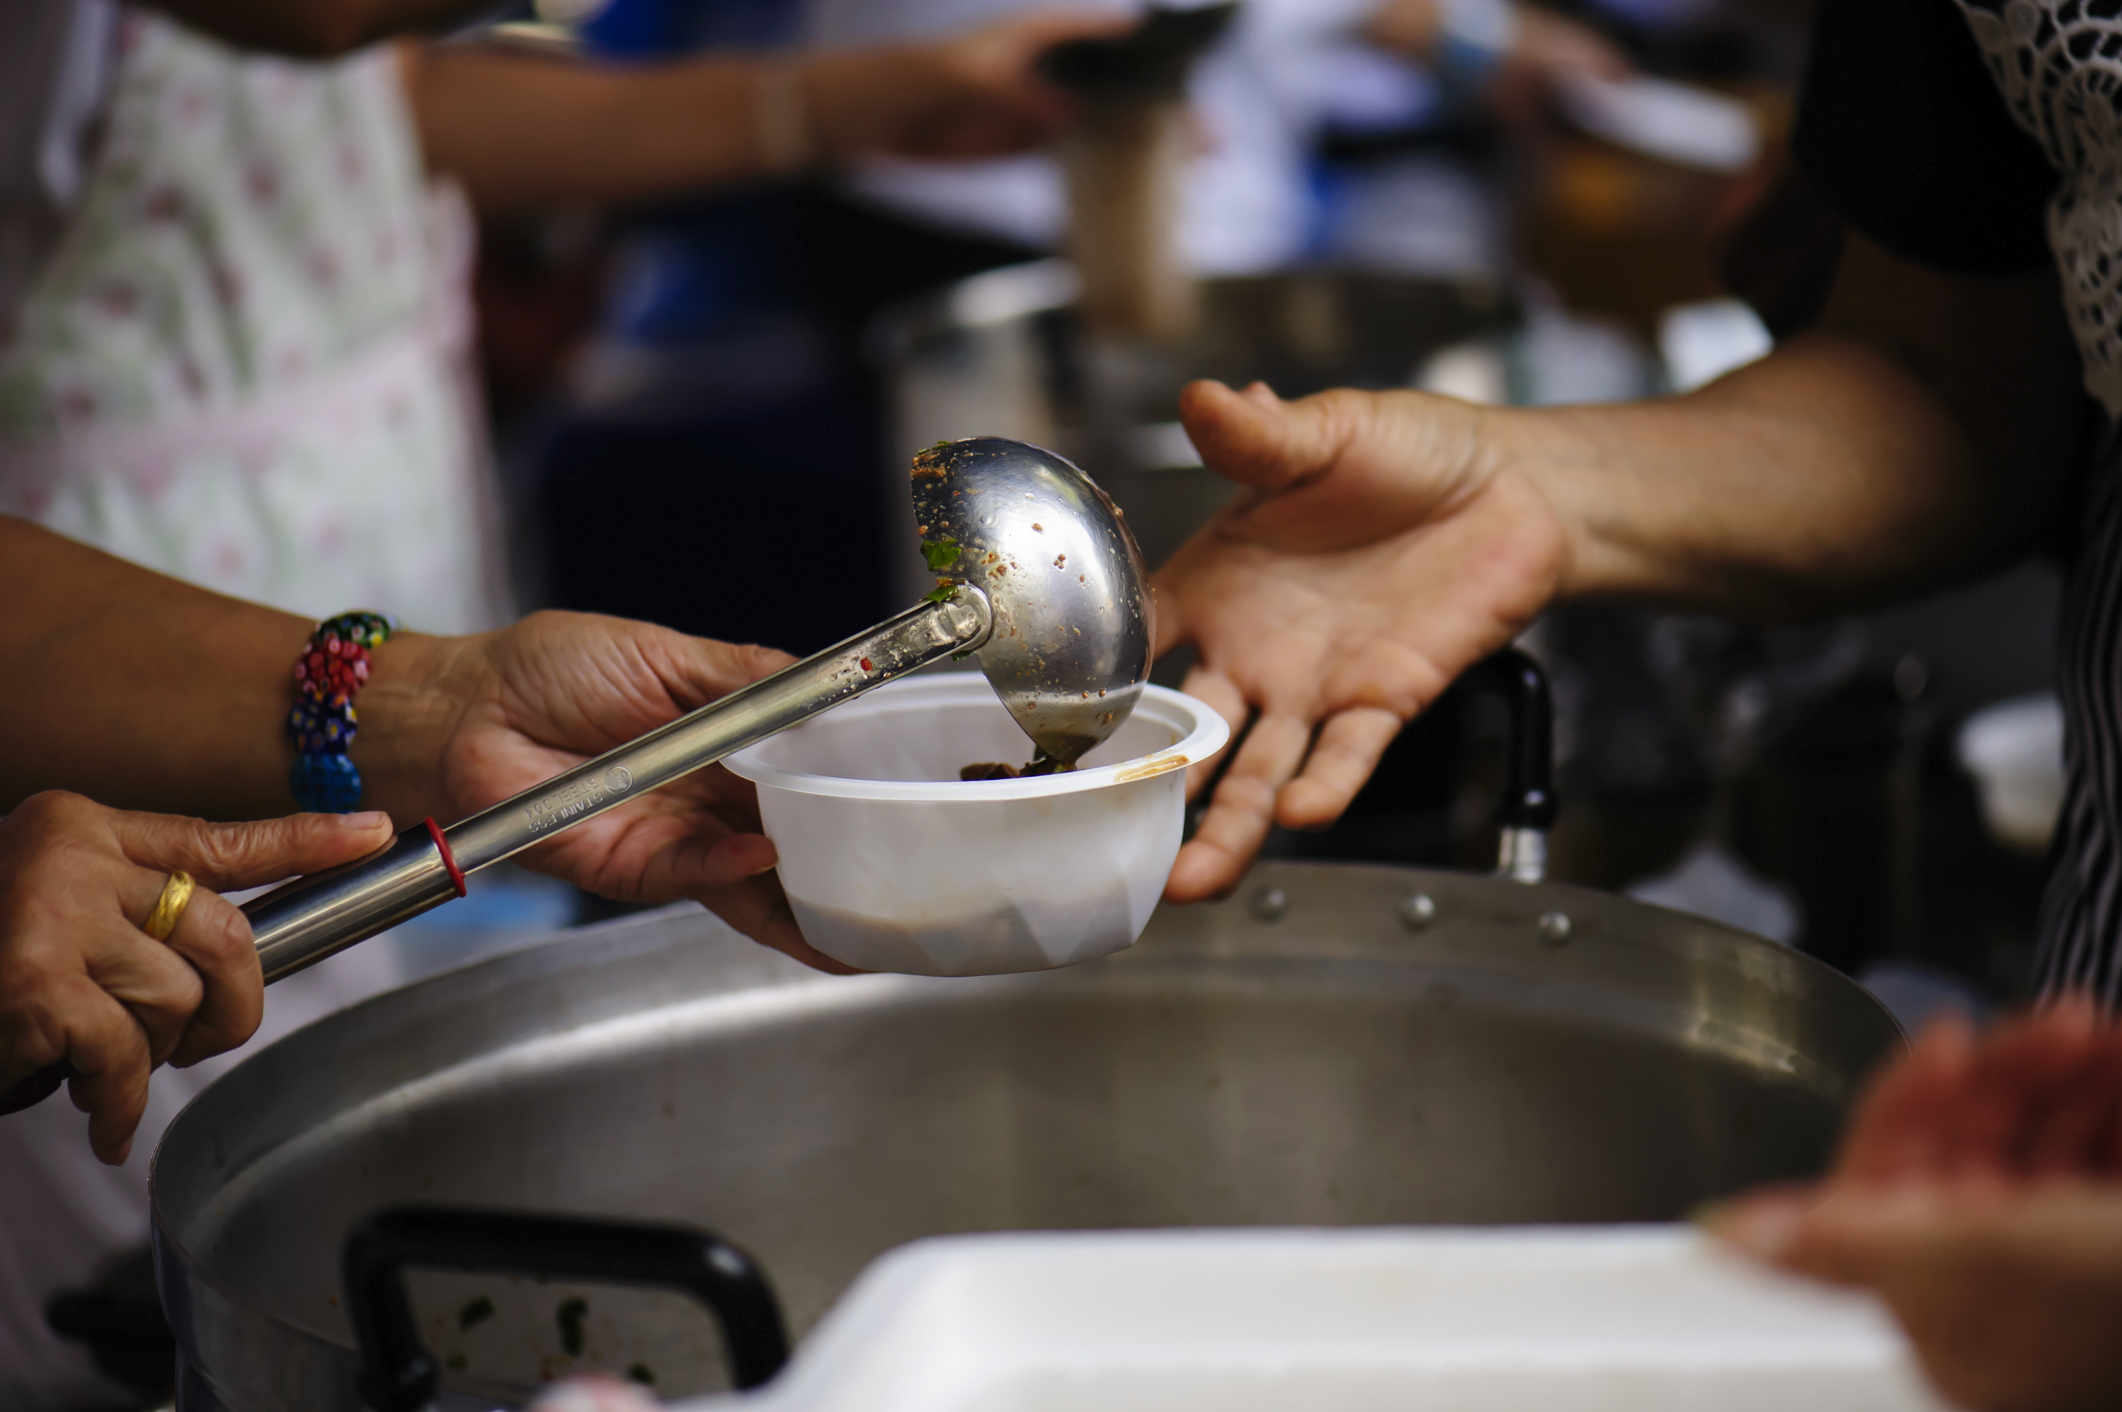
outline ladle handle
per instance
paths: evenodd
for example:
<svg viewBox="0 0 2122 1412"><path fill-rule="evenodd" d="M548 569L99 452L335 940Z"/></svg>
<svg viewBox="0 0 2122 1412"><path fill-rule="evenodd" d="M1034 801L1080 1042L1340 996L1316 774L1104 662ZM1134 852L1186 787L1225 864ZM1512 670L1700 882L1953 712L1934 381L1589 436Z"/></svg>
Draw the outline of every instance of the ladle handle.
<svg viewBox="0 0 2122 1412"><path fill-rule="evenodd" d="M1467 688L1492 694L1503 701L1509 720L1504 790L1497 816L1502 827L1497 872L1502 876L1527 883L1545 879L1547 834L1559 813L1554 785L1552 748L1552 695L1544 669L1528 654L1513 646L1492 654L1471 667L1461 679Z"/></svg>
<svg viewBox="0 0 2122 1412"><path fill-rule="evenodd" d="M674 1226L615 1222L574 1217L413 1205L379 1212L361 1221L347 1237L341 1262L347 1312L360 1353L359 1394L377 1412L411 1412L428 1404L440 1382L440 1371L421 1338L403 1276L408 1267L487 1270L539 1277L666 1287L690 1293L712 1312L722 1331L734 1386L741 1391L765 1384L788 1360L788 1342L781 1310L762 1270L748 1254L709 1232Z"/></svg>
<svg viewBox="0 0 2122 1412"><path fill-rule="evenodd" d="M964 585L949 602L924 602L864 634L859 634L446 829L427 819L369 858L294 880L243 905L269 984L464 894L466 876L857 696L945 657L978 649L993 628L993 608L983 591ZM64 1062L32 1074L0 1094L0 1116L33 1106L57 1090L72 1073Z"/></svg>

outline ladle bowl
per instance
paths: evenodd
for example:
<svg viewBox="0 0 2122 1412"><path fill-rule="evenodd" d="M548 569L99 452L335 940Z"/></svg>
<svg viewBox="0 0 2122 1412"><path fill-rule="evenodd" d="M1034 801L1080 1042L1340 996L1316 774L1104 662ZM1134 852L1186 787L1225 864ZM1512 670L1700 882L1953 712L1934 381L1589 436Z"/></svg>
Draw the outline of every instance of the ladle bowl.
<svg viewBox="0 0 2122 1412"><path fill-rule="evenodd" d="M975 656L993 689L1043 755L1071 765L1125 722L1147 680L1154 642L1153 608L1143 556L1116 505L1085 473L1059 455L1004 438L980 437L936 445L915 458L911 477L917 526L930 566L939 572L937 594L947 597L960 584L982 589L993 606L994 630Z"/></svg>

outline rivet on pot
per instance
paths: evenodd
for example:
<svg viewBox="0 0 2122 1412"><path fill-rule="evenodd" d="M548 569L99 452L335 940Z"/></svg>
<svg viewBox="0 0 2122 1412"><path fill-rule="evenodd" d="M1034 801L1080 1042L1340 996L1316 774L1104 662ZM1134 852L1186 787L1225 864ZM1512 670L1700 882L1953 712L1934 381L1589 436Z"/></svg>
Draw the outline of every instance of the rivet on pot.
<svg viewBox="0 0 2122 1412"><path fill-rule="evenodd" d="M1550 911L1540 916L1537 922L1537 928L1542 941L1549 946L1558 948L1567 944L1571 937L1573 926L1568 914L1558 911Z"/></svg>
<svg viewBox="0 0 2122 1412"><path fill-rule="evenodd" d="M1426 894L1416 893L1404 900L1399 909L1399 916L1402 923L1409 931L1419 932L1427 929L1435 920L1438 909L1433 899Z"/></svg>
<svg viewBox="0 0 2122 1412"><path fill-rule="evenodd" d="M1258 920L1264 922L1278 921L1285 916L1289 908L1288 895L1279 887L1267 886L1253 894L1250 905L1251 914Z"/></svg>

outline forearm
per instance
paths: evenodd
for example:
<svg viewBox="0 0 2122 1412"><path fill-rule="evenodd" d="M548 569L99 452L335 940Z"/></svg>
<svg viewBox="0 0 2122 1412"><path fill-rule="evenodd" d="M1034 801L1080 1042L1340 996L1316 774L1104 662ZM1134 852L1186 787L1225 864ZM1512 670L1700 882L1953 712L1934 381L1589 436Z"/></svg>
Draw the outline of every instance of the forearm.
<svg viewBox="0 0 2122 1412"><path fill-rule="evenodd" d="M1561 591L1568 596L1615 596L1685 606L1763 622L1857 609L1978 574L2027 554L2052 524L2072 483L2087 424L2074 358L2052 288L2045 279L1979 284L1916 272L1865 246L1845 270L1822 331L1794 340L1766 359L1691 395L1625 406L1493 413L1495 452L1541 487L1569 533Z"/></svg>
<svg viewBox="0 0 2122 1412"><path fill-rule="evenodd" d="M768 144L761 131L760 70L756 60L712 59L653 66L605 67L472 47L428 47L408 44L402 48L404 83L430 169L455 176L483 209L503 209L630 199L683 188L765 176Z"/></svg>
<svg viewBox="0 0 2122 1412"><path fill-rule="evenodd" d="M1862 348L1832 339L1802 340L1745 372L1691 396L1650 403L1502 415L1498 439L1555 507L1570 536L1561 589L1565 597L1612 596L1691 607L1751 620L1834 612L2006 555L2032 528L1983 511L1991 498L1988 478L1950 422L1900 376Z"/></svg>
<svg viewBox="0 0 2122 1412"><path fill-rule="evenodd" d="M67 788L114 806L232 819L278 816L297 808L286 783L290 751L283 725L293 700L292 669L314 623L178 582L14 519L0 519L0 690L0 812L41 789ZM369 784L364 803L390 811L402 824L435 808L436 754L453 707L427 685L442 640L406 637L376 649L370 686L359 696L360 731L353 753Z"/></svg>

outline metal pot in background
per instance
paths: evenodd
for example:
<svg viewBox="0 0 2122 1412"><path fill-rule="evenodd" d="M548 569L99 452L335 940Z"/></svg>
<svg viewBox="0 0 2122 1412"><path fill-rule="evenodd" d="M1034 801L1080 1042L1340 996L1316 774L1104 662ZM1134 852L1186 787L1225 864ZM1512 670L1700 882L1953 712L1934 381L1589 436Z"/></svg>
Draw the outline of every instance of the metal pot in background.
<svg viewBox="0 0 2122 1412"><path fill-rule="evenodd" d="M1177 345L1106 340L1087 335L1074 308L1081 284L1069 263L1056 260L990 270L882 319L872 341L891 391L895 503L906 500L902 454L937 441L978 434L1006 435L1055 449L1087 468L1124 510L1150 565L1158 565L1227 498L1232 486L1200 466L1177 421L1179 390L1193 378L1214 377L1240 386L1261 379L1289 398L1340 386L1404 387L1438 350L1505 330L1516 322L1516 304L1497 286L1328 267L1202 282L1198 325ZM917 553L910 506L883 528L902 587L931 585Z"/></svg>
<svg viewBox="0 0 2122 1412"><path fill-rule="evenodd" d="M1720 925L1592 891L1488 876L1396 867L1268 863L1227 903L1161 911L1131 951L1061 971L964 980L818 976L687 909L596 928L386 995L296 1034L235 1069L182 1114L159 1147L153 1177L159 1280L182 1354L180 1406L188 1411L356 1408L357 1366L339 1271L346 1234L377 1210L410 1203L667 1222L711 1230L756 1258L801 1334L869 1260L909 1239L950 1231L1226 1225L1662 1220L1749 1184L1817 1171L1864 1072L1899 1043L1892 1018L1858 986L1814 960ZM688 1303L579 1283L599 1272L578 1262L548 1271L568 1283L527 1284L490 1269L426 1277L415 1289L416 1328L442 1371L445 1406L520 1404L542 1380L588 1364L638 1372L672 1395L719 1385L715 1327ZM1536 669L1512 655L1488 669L1518 702L1505 862L1530 877L1548 811ZM479 1264L454 1247L396 1254L408 1266Z"/></svg>

